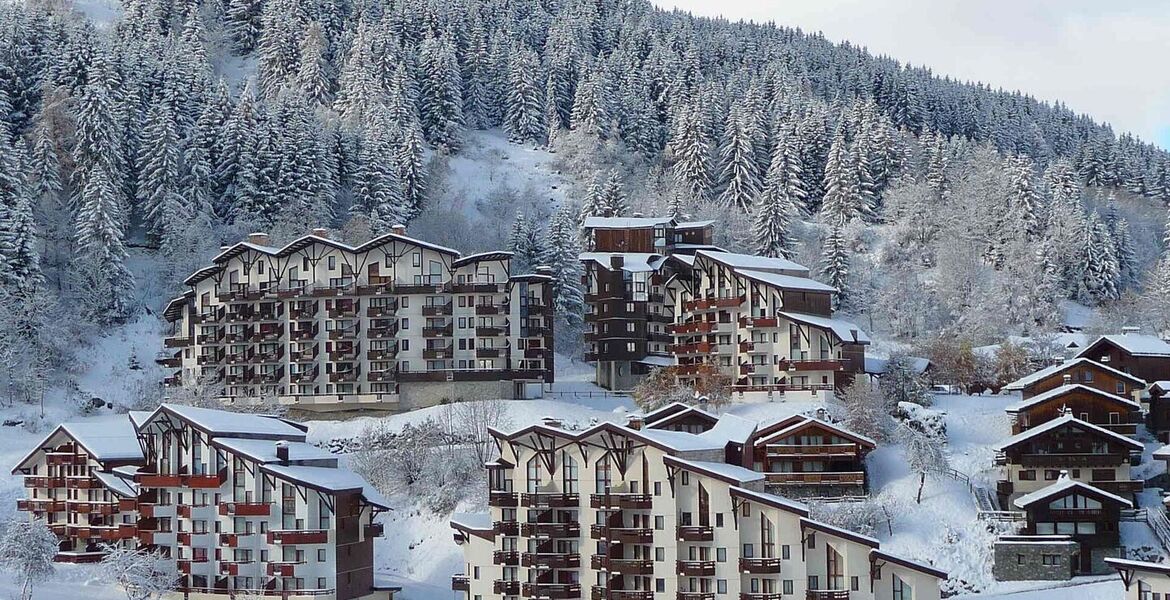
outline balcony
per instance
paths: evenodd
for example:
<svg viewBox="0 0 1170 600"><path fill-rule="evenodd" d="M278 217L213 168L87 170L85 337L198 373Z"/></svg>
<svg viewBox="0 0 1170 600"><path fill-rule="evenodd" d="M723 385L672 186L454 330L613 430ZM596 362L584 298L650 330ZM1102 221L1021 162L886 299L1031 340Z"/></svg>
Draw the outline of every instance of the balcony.
<svg viewBox="0 0 1170 600"><path fill-rule="evenodd" d="M521 589L521 585L519 581L509 580L495 580L493 583L493 593L508 596L516 596L520 595Z"/></svg>
<svg viewBox="0 0 1170 600"><path fill-rule="evenodd" d="M366 376L366 380L370 382L390 382L395 380L397 371L393 369L384 369L380 370L372 370L367 372Z"/></svg>
<svg viewBox="0 0 1170 600"><path fill-rule="evenodd" d="M714 592L680 591L676 593L676 600L714 600L715 596Z"/></svg>
<svg viewBox="0 0 1170 600"><path fill-rule="evenodd" d="M717 345L707 342L699 342L688 344L674 344L667 347L668 352L678 355L691 355L708 354L716 351Z"/></svg>
<svg viewBox="0 0 1170 600"><path fill-rule="evenodd" d="M167 368L180 368L182 365L182 359L181 352L175 353L174 354L164 351L157 354L155 358L155 363Z"/></svg>
<svg viewBox="0 0 1170 600"><path fill-rule="evenodd" d="M305 341L315 339L318 333L318 328L315 324L310 327L305 327L297 329L290 329L290 339L297 341Z"/></svg>
<svg viewBox="0 0 1170 600"><path fill-rule="evenodd" d="M516 521L495 521L493 524L493 529L496 534L506 536L515 536L519 535L519 523Z"/></svg>
<svg viewBox="0 0 1170 600"><path fill-rule="evenodd" d="M450 359L453 355L452 347L448 346L446 347L441 347L425 348L423 351L423 358L429 360L435 360Z"/></svg>
<svg viewBox="0 0 1170 600"><path fill-rule="evenodd" d="M145 487L163 488L164 487L181 487L181 476L177 474L161 474L141 473L136 473L134 479L140 486Z"/></svg>
<svg viewBox="0 0 1170 600"><path fill-rule="evenodd" d="M569 507L576 507L580 504L579 494L573 493L526 493L520 495L520 502L522 507L533 508L548 507L552 508Z"/></svg>
<svg viewBox="0 0 1170 600"><path fill-rule="evenodd" d="M367 337L373 339L387 339L395 337L398 333L399 327L397 323L383 326L372 326L367 329Z"/></svg>
<svg viewBox="0 0 1170 600"><path fill-rule="evenodd" d="M857 445L852 443L845 443L841 444L803 445L775 444L767 444L766 449L769 456L789 458L823 458L828 457L851 458L857 457L859 450Z"/></svg>
<svg viewBox="0 0 1170 600"><path fill-rule="evenodd" d="M676 537L679 541L696 542L708 542L713 541L713 528L709 526L678 526L676 530Z"/></svg>
<svg viewBox="0 0 1170 600"><path fill-rule="evenodd" d="M372 361L390 360L396 357L399 351L396 343L385 348L370 348L367 353L367 358Z"/></svg>
<svg viewBox="0 0 1170 600"><path fill-rule="evenodd" d="M509 508L518 506L518 494L515 492L499 491L489 491L488 505L494 507L502 507Z"/></svg>
<svg viewBox="0 0 1170 600"><path fill-rule="evenodd" d="M501 313L501 308L499 305L489 304L479 304L475 306L475 315L496 315Z"/></svg>
<svg viewBox="0 0 1170 600"><path fill-rule="evenodd" d="M850 595L849 591L841 590L807 590L806 595L806 600L849 600Z"/></svg>
<svg viewBox="0 0 1170 600"><path fill-rule="evenodd" d="M653 530L648 528L635 528L611 527L604 525L596 524L591 526L590 531L590 537L593 539L600 539L607 540L611 542L632 543L649 543L653 541Z"/></svg>
<svg viewBox="0 0 1170 600"><path fill-rule="evenodd" d="M360 353L360 344L351 344L346 347L340 347L332 351L328 352L328 359L335 362L356 360Z"/></svg>
<svg viewBox="0 0 1170 600"><path fill-rule="evenodd" d="M164 347L169 348L184 348L192 345L192 339L189 337L166 337L164 340Z"/></svg>
<svg viewBox="0 0 1170 600"><path fill-rule="evenodd" d="M315 366L311 369L298 371L290 373L290 383L311 383L315 382L319 373L319 369Z"/></svg>
<svg viewBox="0 0 1170 600"><path fill-rule="evenodd" d="M677 575L695 577L707 577L714 576L715 572L715 565L714 561L700 561L678 560L676 567Z"/></svg>
<svg viewBox="0 0 1170 600"><path fill-rule="evenodd" d="M360 331L360 327L356 325L353 326L339 329L333 329L328 332L328 338L331 340L335 340L356 339L359 335Z"/></svg>
<svg viewBox="0 0 1170 600"><path fill-rule="evenodd" d="M255 535L254 533L221 533L219 536L219 544L226 547L233 548L241 547L249 539Z"/></svg>
<svg viewBox="0 0 1170 600"><path fill-rule="evenodd" d="M366 312L366 316L370 318L389 317L395 315L398 307L396 301L381 305L373 305L367 306Z"/></svg>
<svg viewBox="0 0 1170 600"><path fill-rule="evenodd" d="M493 554L493 564L509 566L516 566L520 565L520 553L516 551L495 551Z"/></svg>
<svg viewBox="0 0 1170 600"><path fill-rule="evenodd" d="M497 337L507 335L507 330L505 327L493 326L476 327L476 337Z"/></svg>
<svg viewBox="0 0 1170 600"><path fill-rule="evenodd" d="M765 474L767 484L778 485L864 485L865 477L865 472L771 472Z"/></svg>
<svg viewBox="0 0 1170 600"><path fill-rule="evenodd" d="M226 479L226 467L223 471L213 474L202 474L186 475L182 476L182 483L184 486L196 489L216 489L222 486Z"/></svg>
<svg viewBox="0 0 1170 600"><path fill-rule="evenodd" d="M522 586L522 594L527 597L536 598L547 598L555 600L562 599L577 599L581 597L581 591L580 584L554 583L524 583Z"/></svg>
<svg viewBox="0 0 1170 600"><path fill-rule="evenodd" d="M646 510L652 508L652 497L647 494L615 493L609 493L605 494L591 494L590 501L591 508L598 509L639 510Z"/></svg>
<svg viewBox="0 0 1170 600"><path fill-rule="evenodd" d="M473 281L460 282L452 281L445 284L445 288L453 293L499 293L499 284L492 282Z"/></svg>
<svg viewBox="0 0 1170 600"><path fill-rule="evenodd" d="M695 300L683 303L683 312L700 312L733 308L740 306L744 302L745 298L741 296L736 297L714 298L707 298Z"/></svg>
<svg viewBox="0 0 1170 600"><path fill-rule="evenodd" d="M580 537L580 527L578 523L572 522L567 523L521 523L521 534L526 537L574 538Z"/></svg>
<svg viewBox="0 0 1170 600"><path fill-rule="evenodd" d="M359 307L357 303L340 304L326 310L328 318L332 319L353 318L357 318L359 311Z"/></svg>
<svg viewBox="0 0 1170 600"><path fill-rule="evenodd" d="M310 544L321 544L328 543L328 530L270 530L267 535L267 542L270 544L293 545Z"/></svg>
<svg viewBox="0 0 1170 600"><path fill-rule="evenodd" d="M781 571L781 559L777 558L741 558L739 562L739 568L742 573L759 574L779 574Z"/></svg>
<svg viewBox="0 0 1170 600"><path fill-rule="evenodd" d="M738 321L739 327L748 329L757 328L773 328L779 326L779 320L775 317L741 317Z"/></svg>
<svg viewBox="0 0 1170 600"><path fill-rule="evenodd" d="M318 302L312 302L301 306L295 306L290 308L289 313L290 319L295 321L300 320L311 320L316 316L318 309Z"/></svg>
<svg viewBox="0 0 1170 600"><path fill-rule="evenodd" d="M273 503L269 502L226 502L220 504L218 508L218 514L226 516L241 516L246 517L265 516L269 516L273 507Z"/></svg>
<svg viewBox="0 0 1170 600"><path fill-rule="evenodd" d="M591 558L591 569L607 571L614 574L635 575L649 575L653 574L653 561L649 560L635 559L624 559L610 558L605 555L594 554Z"/></svg>
<svg viewBox="0 0 1170 600"><path fill-rule="evenodd" d="M450 324L444 327L423 327L422 334L424 338L429 338L452 337L453 328Z"/></svg>
<svg viewBox="0 0 1170 600"><path fill-rule="evenodd" d="M823 359L790 359L781 362L780 368L799 372L806 371L835 371L844 370L844 364L838 360L825 358Z"/></svg>
<svg viewBox="0 0 1170 600"><path fill-rule="evenodd" d="M465 575L453 575L451 579L451 589L454 591L470 592L470 578Z"/></svg>
<svg viewBox="0 0 1170 600"><path fill-rule="evenodd" d="M525 567L529 567L553 569L575 569L580 567L580 555L576 553L526 553L521 554L521 565Z"/></svg>
<svg viewBox="0 0 1170 600"><path fill-rule="evenodd" d="M238 576L240 573L242 565L249 565L253 564L253 561L232 561L228 562L222 561L219 564L219 571L221 575Z"/></svg>
<svg viewBox="0 0 1170 600"><path fill-rule="evenodd" d="M349 370L336 372L329 374L329 381L334 383L339 382L357 382L360 378L360 368L354 368Z"/></svg>
<svg viewBox="0 0 1170 600"><path fill-rule="evenodd" d="M1104 467L1117 467L1129 462L1128 456L1117 454L1054 454L1024 454L1019 456L1019 464L1027 468L1066 467L1081 468Z"/></svg>
<svg viewBox="0 0 1170 600"><path fill-rule="evenodd" d="M427 317L444 316L451 316L453 313L453 308L452 303L448 302L447 304L437 305L428 305L422 307L422 315Z"/></svg>
<svg viewBox="0 0 1170 600"><path fill-rule="evenodd" d="M499 348L476 348L476 358L498 358L503 356L503 350Z"/></svg>
<svg viewBox="0 0 1170 600"><path fill-rule="evenodd" d="M65 487L65 477L26 476L24 479L24 487L29 488L61 488Z"/></svg>
<svg viewBox="0 0 1170 600"><path fill-rule="evenodd" d="M770 593L758 593L742 592L740 595L740 600L785 600L784 595L783 594L774 592Z"/></svg>
<svg viewBox="0 0 1170 600"><path fill-rule="evenodd" d="M551 351L546 348L530 348L532 347L524 349L524 358L529 359L546 359L551 355Z"/></svg>
<svg viewBox="0 0 1170 600"><path fill-rule="evenodd" d="M666 326L667 333L678 335L705 334L714 332L717 327L717 323L710 321L698 321L686 323L674 323Z"/></svg>
<svg viewBox="0 0 1170 600"><path fill-rule="evenodd" d="M653 600L654 594L652 591L644 590L609 589L602 586L592 585L591 600Z"/></svg>

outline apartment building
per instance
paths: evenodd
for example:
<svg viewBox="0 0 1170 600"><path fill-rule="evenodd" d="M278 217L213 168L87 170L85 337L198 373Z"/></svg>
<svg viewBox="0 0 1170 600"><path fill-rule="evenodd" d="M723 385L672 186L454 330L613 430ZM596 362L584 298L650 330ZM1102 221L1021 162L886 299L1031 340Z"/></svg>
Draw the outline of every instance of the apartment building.
<svg viewBox="0 0 1170 600"><path fill-rule="evenodd" d="M719 597L766 600L800 597L815 599L937 599L945 573L929 565L885 553L877 540L812 520L805 505L765 491L765 475L735 463L741 442L751 436L738 418L700 432L648 427L637 429L605 422L583 431L567 431L551 420L510 432L492 431L502 455L488 466L489 513L455 516L451 523L466 560L466 572L452 577L452 588L470 598L554 598L714 600Z"/></svg>
<svg viewBox="0 0 1170 600"><path fill-rule="evenodd" d="M730 253L710 245L712 223L677 223L670 219L595 219L585 220L589 251L581 255L586 288L587 360L597 363L597 384L612 389L628 389L654 367L674 366L681 381L696 378L702 365L713 365L733 380L736 393L765 396L828 393L847 384L865 368L864 347L870 343L867 334L854 324L832 316L833 288L811 279L808 268L787 260Z"/></svg>
<svg viewBox="0 0 1170 600"><path fill-rule="evenodd" d="M187 598L251 595L276 595L292 599L349 600L387 600L395 590L375 583L373 573L373 539L383 534L375 515L390 508L388 501L359 476L339 466L337 457L305 442L305 426L280 418L166 404L151 413L132 415L133 426L108 434L110 448L138 448L138 453L115 468L120 477L126 478L134 513L122 517L113 528L103 525L101 531L114 531L130 545L159 552L175 561L179 579L176 592ZM17 466L30 472L25 479L37 478L35 456ZM79 512L66 503L66 519L93 517L91 512ZM52 457L62 446L50 445ZM91 440L81 435L77 445ZM62 544L76 542L70 536Z"/></svg>
<svg viewBox="0 0 1170 600"><path fill-rule="evenodd" d="M55 428L12 468L12 474L22 476L27 497L17 501L17 510L29 513L30 518L43 519L59 538L59 550L55 561L75 563L100 561L105 554L103 545L137 546L137 487L126 467L142 464L144 457L130 419L123 416L82 423L65 423Z"/></svg>
<svg viewBox="0 0 1170 600"><path fill-rule="evenodd" d="M512 273L510 252L492 252L468 255L406 236L403 228L353 247L329 238L322 229L279 248L269 246L266 234L251 234L247 240L225 248L209 265L184 280L189 292L167 304L164 314L172 329L158 362L174 371L163 382L170 387L199 380L223 386L225 402L254 402L259 398L272 398L303 411L372 410L406 410L464 397L536 397L553 378L552 279L547 273Z"/></svg>
<svg viewBox="0 0 1170 600"><path fill-rule="evenodd" d="M1160 563L1155 563L1117 558L1107 558L1103 561L1118 573L1123 584L1125 592L1123 596L1124 600L1164 600L1170 597L1170 566Z"/></svg>

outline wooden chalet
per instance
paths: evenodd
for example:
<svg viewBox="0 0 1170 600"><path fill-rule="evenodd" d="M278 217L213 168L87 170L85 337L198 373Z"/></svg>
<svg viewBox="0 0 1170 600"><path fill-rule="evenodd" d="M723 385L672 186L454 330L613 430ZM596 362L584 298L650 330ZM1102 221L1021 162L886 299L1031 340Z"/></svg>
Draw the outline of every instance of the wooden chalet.
<svg viewBox="0 0 1170 600"><path fill-rule="evenodd" d="M784 495L809 496L835 496L864 495L868 489L864 457L877 446L875 441L819 418L796 415L761 428L748 440L744 461L746 466L765 474L767 487Z"/></svg>
<svg viewBox="0 0 1170 600"><path fill-rule="evenodd" d="M702 409L684 404L679 402L675 402L662 407L645 415L642 420L643 426L650 428L686 432L696 434L712 429L719 422L719 417Z"/></svg>
<svg viewBox="0 0 1170 600"><path fill-rule="evenodd" d="M1081 384L1061 386L1030 397L1006 410L1012 418L1012 435L1016 434L1070 413L1079 419L1122 434L1131 436L1135 434L1137 425L1142 420L1141 405L1133 400Z"/></svg>
<svg viewBox="0 0 1170 600"><path fill-rule="evenodd" d="M1170 380L1160 380L1152 383L1148 389L1146 424L1148 429L1161 441L1165 443L1170 442Z"/></svg>
<svg viewBox="0 0 1170 600"><path fill-rule="evenodd" d="M1119 524L1121 510L1132 508L1133 504L1128 500L1085 483L1062 477L1058 481L1040 490L1016 499L1014 505L1025 512L1027 520L1022 535L1068 535L1081 546L1074 562L1075 572L1079 574L1101 574L1110 572L1104 558L1116 558L1124 553L1120 545Z"/></svg>
<svg viewBox="0 0 1170 600"><path fill-rule="evenodd" d="M1105 335L1098 338L1078 353L1077 357L1089 359L1123 372L1128 373L1147 381L1165 380L1170 379L1170 343L1156 336L1141 334L1131 331L1118 335Z"/></svg>
<svg viewBox="0 0 1170 600"><path fill-rule="evenodd" d="M1146 381L1139 377L1081 356L1040 370L1006 385L1004 389L1010 391L1019 391L1025 400L1051 390L1070 385L1080 385L1093 388L1119 396L1137 399L1146 385Z"/></svg>
<svg viewBox="0 0 1170 600"><path fill-rule="evenodd" d="M1015 435L997 448L996 464L1001 468L1001 477L996 487L1002 504L1007 505L1009 500L1038 491L1064 475L1074 481L1087 482L1108 492L1131 499L1132 494L1142 489L1144 482L1131 479L1130 467L1133 455L1142 452L1142 444L1126 436L1071 416L1066 415Z"/></svg>

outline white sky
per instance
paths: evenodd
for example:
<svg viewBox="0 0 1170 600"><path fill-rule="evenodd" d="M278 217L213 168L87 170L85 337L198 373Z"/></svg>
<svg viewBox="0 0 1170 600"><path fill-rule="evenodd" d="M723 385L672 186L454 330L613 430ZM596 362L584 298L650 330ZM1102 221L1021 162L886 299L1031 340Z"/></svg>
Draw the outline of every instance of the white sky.
<svg viewBox="0 0 1170 600"><path fill-rule="evenodd" d="M1042 100L1062 100L1074 111L1087 113L1097 120L1111 123L1117 132L1129 131L1170 149L1170 0L652 0L663 8L680 8L700 15L766 21L822 33L833 42L848 41L909 64L929 66L935 74L966 80L977 80L1010 90L1018 89Z"/></svg>

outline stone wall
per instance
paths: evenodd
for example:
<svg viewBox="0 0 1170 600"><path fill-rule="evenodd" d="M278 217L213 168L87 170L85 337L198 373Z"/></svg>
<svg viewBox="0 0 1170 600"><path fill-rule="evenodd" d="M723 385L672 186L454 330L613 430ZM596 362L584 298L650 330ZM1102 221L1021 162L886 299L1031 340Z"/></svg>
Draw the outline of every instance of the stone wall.
<svg viewBox="0 0 1170 600"><path fill-rule="evenodd" d="M1041 538L1028 539L1027 536L1003 537L994 544L994 558L993 575L997 581L1012 581L1035 580L1060 581L1071 579L1074 568L1073 561L1079 550L1079 544L1071 540L1055 540L1045 541ZM1045 555L1058 557L1055 565L1045 565L1043 559Z"/></svg>
<svg viewBox="0 0 1170 600"><path fill-rule="evenodd" d="M510 380L504 381L460 382L404 382L399 384L399 410L406 411L437 405L442 403L476 399L511 399L514 395L514 382Z"/></svg>

